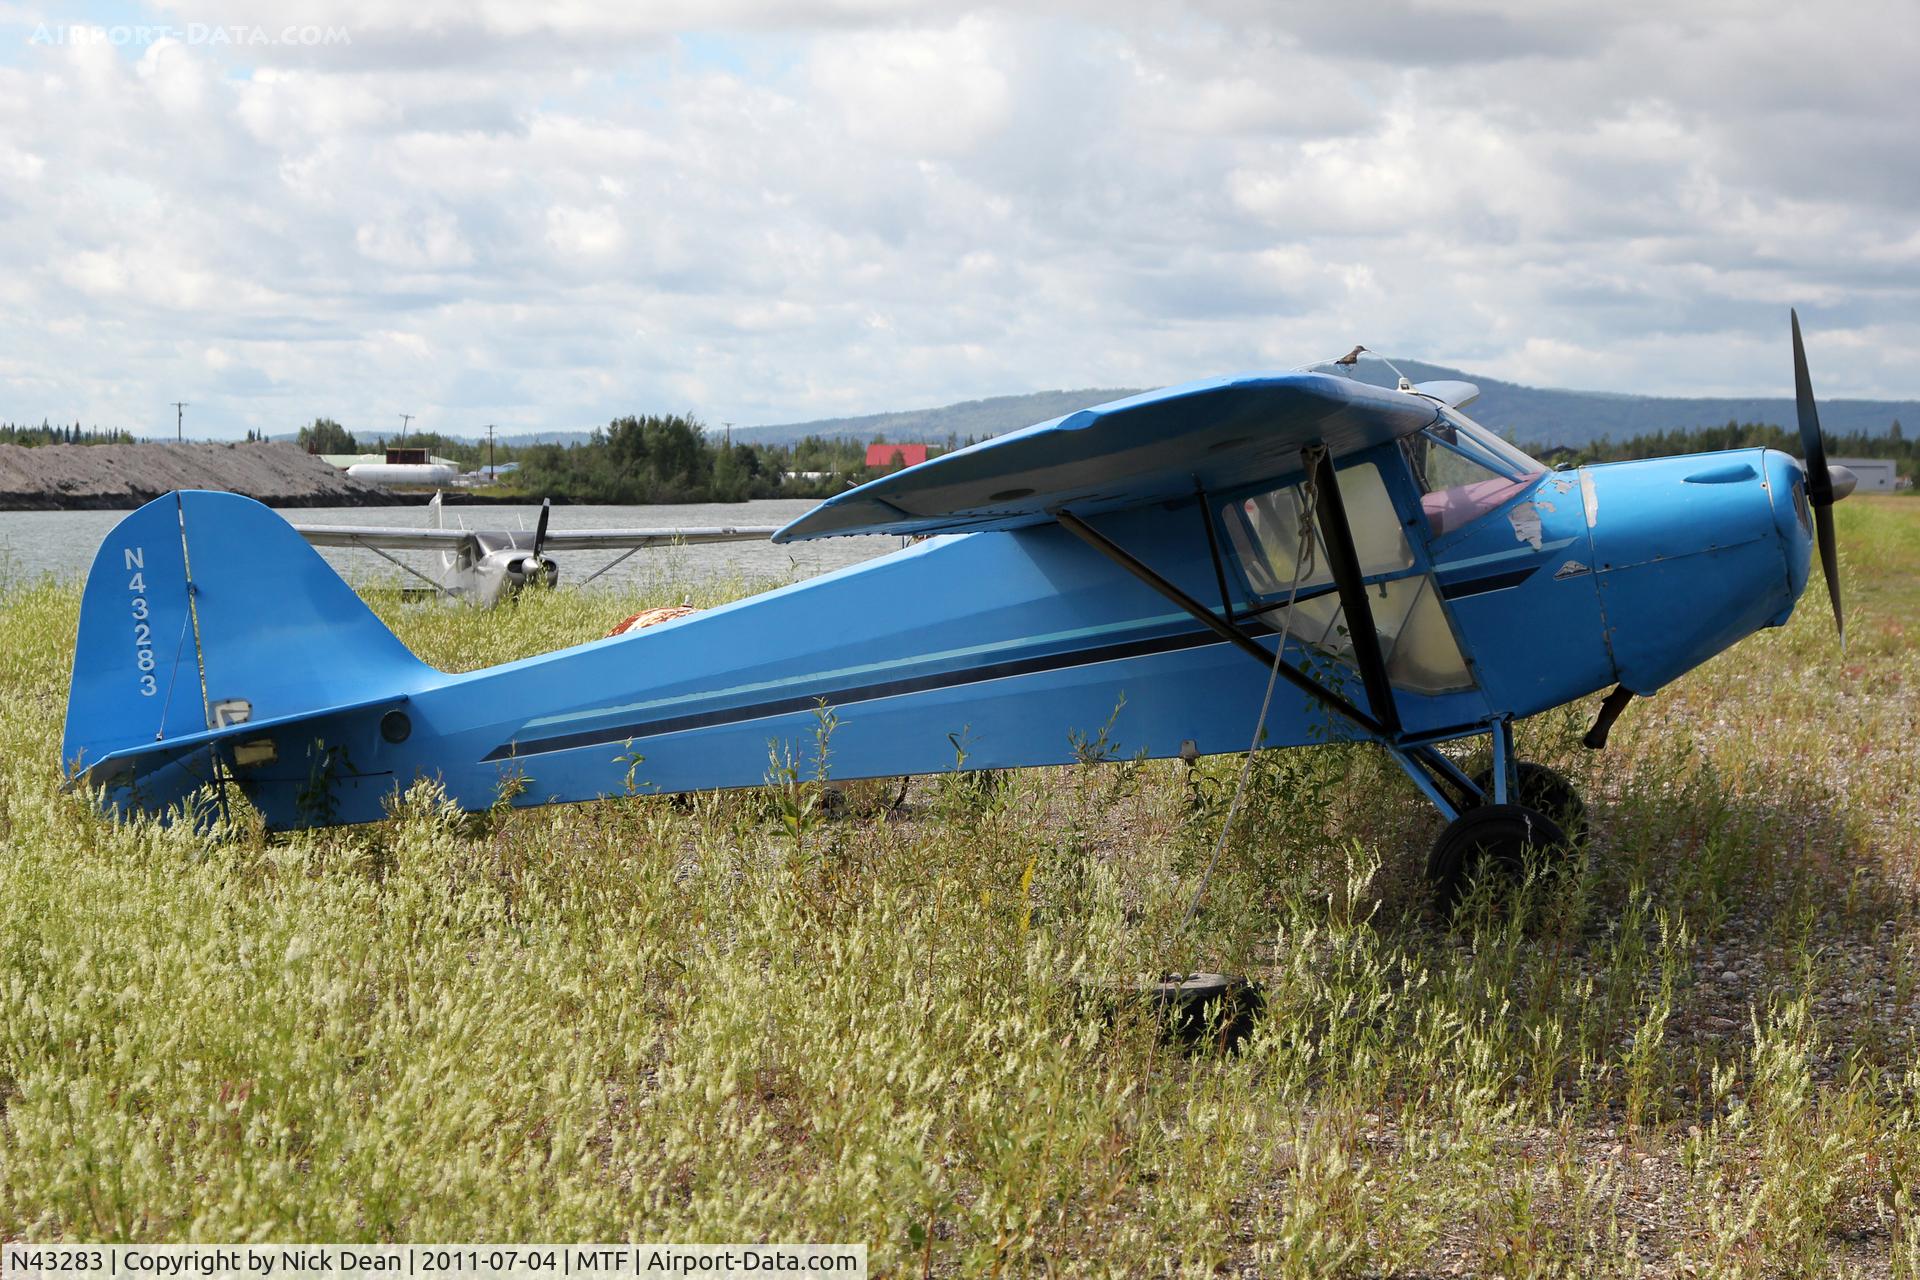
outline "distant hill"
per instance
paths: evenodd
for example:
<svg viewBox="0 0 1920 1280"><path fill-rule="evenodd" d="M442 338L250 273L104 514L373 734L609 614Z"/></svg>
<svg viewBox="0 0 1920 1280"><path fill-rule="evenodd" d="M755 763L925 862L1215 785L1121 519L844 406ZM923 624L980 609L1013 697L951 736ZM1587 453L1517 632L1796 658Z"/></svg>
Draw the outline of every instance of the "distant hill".
<svg viewBox="0 0 1920 1280"><path fill-rule="evenodd" d="M1795 420L1793 401L1785 397L1694 398L1648 396L1532 387L1420 361L1394 361L1412 381L1463 380L1477 384L1482 394L1467 410L1475 420L1530 447L1580 446L1602 438L1623 439L1646 433L1721 425L1730 420L1792 425ZM937 408L747 428L734 427L735 440L784 444L808 436L940 442L950 433L960 437L993 435L1137 393L1126 389L1039 392L969 401ZM1821 399L1819 416L1828 433L1883 434L1897 418L1910 430L1920 425L1920 400L1892 401ZM1394 374L1379 360L1367 360L1357 367L1360 380L1379 385L1394 386Z"/></svg>
<svg viewBox="0 0 1920 1280"><path fill-rule="evenodd" d="M1482 392L1466 413L1481 424L1530 446L1580 446L1602 438L1621 440L1646 433L1720 425L1729 421L1770 423L1790 427L1796 423L1794 402L1788 397L1660 397L1531 387L1419 361L1403 360L1395 362L1412 381L1451 379L1474 382ZM1894 420L1900 420L1909 432L1920 423L1920 400L1881 401L1820 398L1819 413L1823 429L1830 434L1885 434ZM1361 380L1393 386L1393 374L1379 361L1366 361L1359 367Z"/></svg>
<svg viewBox="0 0 1920 1280"><path fill-rule="evenodd" d="M743 443L788 444L809 436L871 440L877 437L893 442L944 442L949 434L963 440L970 436L982 438L1064 415L1086 407L1137 394L1132 389L1087 389L1046 391L965 401L936 408L908 410L852 417L829 418L789 424L732 428L735 441Z"/></svg>
<svg viewBox="0 0 1920 1280"><path fill-rule="evenodd" d="M1482 393L1467 411L1475 420L1530 447L1581 446L1603 438L1621 440L1645 433L1720 425L1730 420L1791 426L1795 421L1793 402L1787 397L1663 397L1532 387L1420 361L1395 361L1412 381L1461 380L1477 383ZM733 427L736 442L768 445L789 444L807 437L942 443L950 436L984 438L1137 393L1133 388L1044 391L971 400L937 407L771 425ZM1897 418L1910 433L1920 426L1920 400L1820 400L1820 417L1828 433L1883 434ZM585 443L591 432L572 430L499 437L499 443L520 446L539 442L564 444ZM1358 366L1356 377L1378 385L1393 385L1394 376L1381 361L1367 360Z"/></svg>
<svg viewBox="0 0 1920 1280"><path fill-rule="evenodd" d="M519 447L550 443L566 446L586 443L592 435L592 430L563 430L554 431L495 436L495 443L502 446ZM376 432L368 432L364 434L356 433L356 439L370 451L379 440L399 438L397 433L390 437ZM454 432L445 434L448 439L479 443L485 440L484 435L471 435ZM297 442L300 434L296 431L269 435L268 440L272 442Z"/></svg>
<svg viewBox="0 0 1920 1280"><path fill-rule="evenodd" d="M518 448L539 444L553 444L568 446L587 443L593 434L593 430L565 430L496 437L496 444ZM477 442L485 437L477 437Z"/></svg>

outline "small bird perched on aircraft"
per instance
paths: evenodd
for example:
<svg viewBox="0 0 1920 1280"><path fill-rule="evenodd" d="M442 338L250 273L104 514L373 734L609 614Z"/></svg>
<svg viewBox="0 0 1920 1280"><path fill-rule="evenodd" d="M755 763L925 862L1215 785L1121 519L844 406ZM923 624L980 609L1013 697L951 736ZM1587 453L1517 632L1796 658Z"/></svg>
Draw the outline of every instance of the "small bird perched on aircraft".
<svg viewBox="0 0 1920 1280"><path fill-rule="evenodd" d="M837 778L1065 764L1100 725L1119 756L1176 757L1357 738L1379 744L1446 819L1428 869L1444 901L1479 867L1510 869L1578 838L1581 801L1552 770L1514 758L1513 722L1610 687L1587 741L1598 748L1620 710L1761 628L1784 625L1806 585L1817 541L1837 621L1841 606L1831 508L1853 485L1825 456L1796 316L1792 343L1804 460L1758 448L1552 471L1466 417L1470 383L1375 386L1327 372L1257 374L1193 382L1086 409L948 454L833 497L773 535L776 542L857 534L926 535L884 557L644 630L485 670L448 675L417 660L287 523L238 495L185 491L128 515L101 544L84 592L62 756L69 777L114 811L192 821L231 784L277 829L378 820L415 779L436 778L460 807L482 810L510 791L520 805L762 784L771 749L806 773L816 765L820 708L832 707L831 772ZM1457 752L1487 738L1492 767L1470 775Z"/></svg>
<svg viewBox="0 0 1920 1280"><path fill-rule="evenodd" d="M559 567L549 552L578 550L610 550L623 552L582 581L591 581L638 550L663 545L764 540L777 530L771 527L665 527L550 531L551 501L543 501L535 530L474 530L444 527L440 493L428 505L433 525L414 529L384 526L298 525L294 530L315 547L367 549L381 556L445 596L488 608L530 586L554 587L559 581ZM424 573L390 553L405 551L439 551L441 564L438 578Z"/></svg>

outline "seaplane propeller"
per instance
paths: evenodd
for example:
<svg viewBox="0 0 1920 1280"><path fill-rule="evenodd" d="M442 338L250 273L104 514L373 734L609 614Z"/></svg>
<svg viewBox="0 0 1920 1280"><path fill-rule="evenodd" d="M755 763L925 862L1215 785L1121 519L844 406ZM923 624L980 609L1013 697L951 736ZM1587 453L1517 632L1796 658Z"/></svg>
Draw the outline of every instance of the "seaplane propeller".
<svg viewBox="0 0 1920 1280"><path fill-rule="evenodd" d="M1855 475L1847 468L1827 461L1796 310L1790 310L1797 412L1806 477L1806 491L1815 526L1817 546L1843 651L1846 640L1835 529L1832 513L1834 503L1851 495L1857 483Z"/></svg>
<svg viewBox="0 0 1920 1280"><path fill-rule="evenodd" d="M542 554L551 513L551 499L543 501L534 536L533 544L528 554L511 562L508 567L510 586L516 590L527 585L550 586L558 581L558 566L552 559Z"/></svg>

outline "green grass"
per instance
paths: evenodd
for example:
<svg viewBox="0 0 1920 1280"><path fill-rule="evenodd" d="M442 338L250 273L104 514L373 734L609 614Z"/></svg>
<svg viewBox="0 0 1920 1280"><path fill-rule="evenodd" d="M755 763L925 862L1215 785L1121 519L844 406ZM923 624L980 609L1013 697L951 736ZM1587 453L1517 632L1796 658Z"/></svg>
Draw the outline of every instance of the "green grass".
<svg viewBox="0 0 1920 1280"><path fill-rule="evenodd" d="M1216 833L1238 761L1101 764L1023 773L998 788L959 778L847 789L847 817L830 819L813 786L459 816L420 786L378 826L268 839L244 820L218 838L103 820L55 783L76 590L16 583L0 599L0 1233L39 1239L836 1240L868 1242L877 1274L1603 1274L1920 1274L1920 934L1912 911L1920 856L1920 668L1906 633L1920 621L1920 503L1852 501L1839 509L1849 577L1850 652L1841 658L1817 593L1788 628L1752 639L1624 717L1604 756L1577 749L1589 707L1523 725L1524 750L1574 775L1595 812L1591 859L1513 908L1449 930L1430 915L1419 873L1436 820L1377 751L1343 746L1261 756L1249 805L1195 926L1177 927ZM672 574L629 597L557 594L489 613L375 603L430 662L468 668L591 638L633 609L687 594ZM1083 985L1190 964L1255 974L1268 1007L1240 1052L1180 1052L1136 1011L1109 1012Z"/></svg>

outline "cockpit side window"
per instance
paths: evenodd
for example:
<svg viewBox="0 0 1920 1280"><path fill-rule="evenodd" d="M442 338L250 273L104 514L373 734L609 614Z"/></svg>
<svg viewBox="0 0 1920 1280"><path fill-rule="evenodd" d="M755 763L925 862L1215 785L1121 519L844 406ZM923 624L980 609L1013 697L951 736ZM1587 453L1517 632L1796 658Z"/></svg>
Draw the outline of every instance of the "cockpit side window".
<svg viewBox="0 0 1920 1280"><path fill-rule="evenodd" d="M1227 507L1225 524L1250 585L1262 596L1284 595L1293 583L1296 563L1300 563L1300 586L1303 591L1332 582L1324 543L1317 528L1308 530L1303 551L1301 521L1307 517L1302 489L1296 485L1253 495ZM1354 536L1356 552L1364 577L1410 569L1415 563L1377 466L1366 464L1342 469L1337 473L1341 496Z"/></svg>
<svg viewBox="0 0 1920 1280"><path fill-rule="evenodd" d="M1404 439L1402 445L1422 494L1422 509L1433 536L1449 534L1508 502L1536 482L1547 469L1517 448L1456 412L1448 409L1442 421Z"/></svg>
<svg viewBox="0 0 1920 1280"><path fill-rule="evenodd" d="M1431 576L1419 569L1378 466L1368 462L1339 469L1338 485L1390 679L1397 687L1433 694L1471 688L1474 682L1452 634ZM1350 661L1352 646L1339 596L1334 589L1324 541L1312 521L1303 487L1295 485L1257 493L1228 503L1219 511L1234 557L1261 607L1257 610L1271 626L1284 626L1293 639Z"/></svg>

